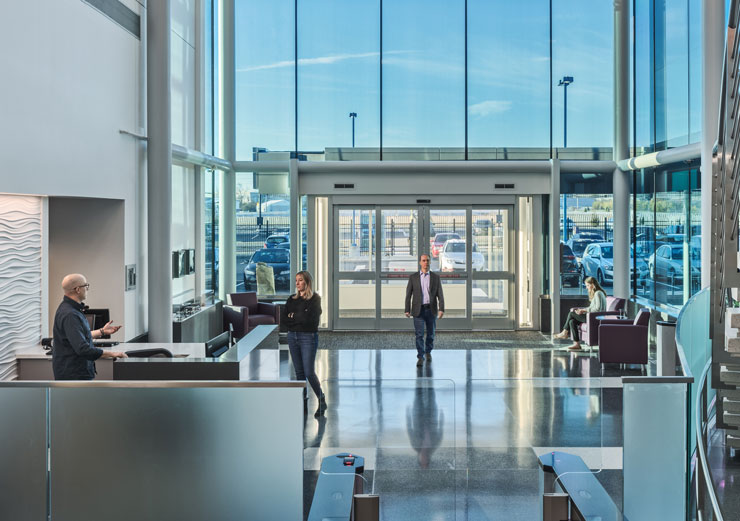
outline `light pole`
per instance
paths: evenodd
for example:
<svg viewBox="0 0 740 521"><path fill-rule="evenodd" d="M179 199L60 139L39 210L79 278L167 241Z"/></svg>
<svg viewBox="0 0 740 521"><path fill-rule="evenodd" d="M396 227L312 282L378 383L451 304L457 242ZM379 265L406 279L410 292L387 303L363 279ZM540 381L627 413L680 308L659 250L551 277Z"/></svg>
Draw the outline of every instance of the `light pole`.
<svg viewBox="0 0 740 521"><path fill-rule="evenodd" d="M357 117L357 113L355 112L351 112L350 111L349 116L352 120L352 148L356 147L355 146L355 118Z"/></svg>
<svg viewBox="0 0 740 521"><path fill-rule="evenodd" d="M571 76L565 76L559 81L558 86L564 86L564 148L567 148L567 88L575 79ZM567 210L567 195L563 193L563 242L567 241L568 235Z"/></svg>
<svg viewBox="0 0 740 521"><path fill-rule="evenodd" d="M565 76L559 81L558 86L564 86L564 148L567 148L567 87L574 82L574 78L571 76Z"/></svg>

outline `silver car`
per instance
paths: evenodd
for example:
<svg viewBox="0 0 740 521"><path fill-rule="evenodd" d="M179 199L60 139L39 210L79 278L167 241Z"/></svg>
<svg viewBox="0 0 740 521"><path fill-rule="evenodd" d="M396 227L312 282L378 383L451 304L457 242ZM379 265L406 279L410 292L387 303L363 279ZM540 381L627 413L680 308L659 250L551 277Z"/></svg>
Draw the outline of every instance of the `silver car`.
<svg viewBox="0 0 740 521"><path fill-rule="evenodd" d="M589 277L593 277L602 285L606 284L610 286L613 282L613 243L609 242L594 243L586 247L581 262L583 278ZM638 257L636 261L638 285L643 285L647 275L648 267L644 260ZM634 251L631 247L629 260L630 274L631 279L635 271L635 260Z"/></svg>
<svg viewBox="0 0 740 521"><path fill-rule="evenodd" d="M446 241L439 255L439 261L440 271L464 271L466 268L465 264L466 260L465 239L451 239ZM473 272L482 270L484 262L483 256L478 250L477 245L473 242L472 260L471 258Z"/></svg>

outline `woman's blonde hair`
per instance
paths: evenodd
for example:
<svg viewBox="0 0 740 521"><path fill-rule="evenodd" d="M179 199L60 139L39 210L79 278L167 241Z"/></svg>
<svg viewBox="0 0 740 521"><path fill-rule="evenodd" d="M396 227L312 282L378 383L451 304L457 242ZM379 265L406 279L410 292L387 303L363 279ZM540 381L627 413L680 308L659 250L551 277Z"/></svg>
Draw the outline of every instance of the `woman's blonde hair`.
<svg viewBox="0 0 740 521"><path fill-rule="evenodd" d="M304 293L304 297L307 301L312 298L314 294L312 276L307 270L296 272L296 276L301 276L306 284L306 288ZM295 299L300 298L299 293L297 293L292 297Z"/></svg>
<svg viewBox="0 0 740 521"><path fill-rule="evenodd" d="M593 285L593 289L589 289L589 300L592 300L597 291L605 292L598 282L594 277L587 277L584 281L585 284L589 284L589 283Z"/></svg>

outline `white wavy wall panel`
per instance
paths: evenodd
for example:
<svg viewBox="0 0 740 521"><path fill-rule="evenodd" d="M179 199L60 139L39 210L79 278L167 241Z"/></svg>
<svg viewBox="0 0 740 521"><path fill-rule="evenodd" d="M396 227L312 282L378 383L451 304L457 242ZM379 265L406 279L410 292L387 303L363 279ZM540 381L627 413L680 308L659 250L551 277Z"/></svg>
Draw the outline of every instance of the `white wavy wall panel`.
<svg viewBox="0 0 740 521"><path fill-rule="evenodd" d="M42 237L42 199L37 197L10 196L0 195L0 380L16 379L15 350L37 344L40 340L42 315L41 311Z"/></svg>

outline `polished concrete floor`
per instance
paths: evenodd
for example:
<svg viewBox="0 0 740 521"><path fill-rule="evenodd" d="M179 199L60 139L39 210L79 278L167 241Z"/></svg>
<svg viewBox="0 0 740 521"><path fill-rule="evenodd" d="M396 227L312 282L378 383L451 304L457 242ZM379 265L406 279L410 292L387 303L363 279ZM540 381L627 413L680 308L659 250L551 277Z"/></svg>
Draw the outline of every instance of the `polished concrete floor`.
<svg viewBox="0 0 740 521"><path fill-rule="evenodd" d="M725 446L724 431L719 430L714 432L709 447L708 458L717 497L726 521L740 521L740 450L736 450L732 454L729 448ZM710 504L708 499L705 499L706 505Z"/></svg>
<svg viewBox="0 0 740 521"><path fill-rule="evenodd" d="M365 491L379 494L382 520L539 520L538 471L537 456L556 448L580 455L619 506L622 501L622 393L620 375L646 373L642 367L601 366L594 353L566 351L542 335L536 345L498 349L442 349L433 351L433 360L417 369L415 350L351 349L319 350L316 366L329 406L325 418L313 419L316 397L310 396L304 434L304 469L305 517L309 510L322 458L341 452L352 452L366 458Z"/></svg>

